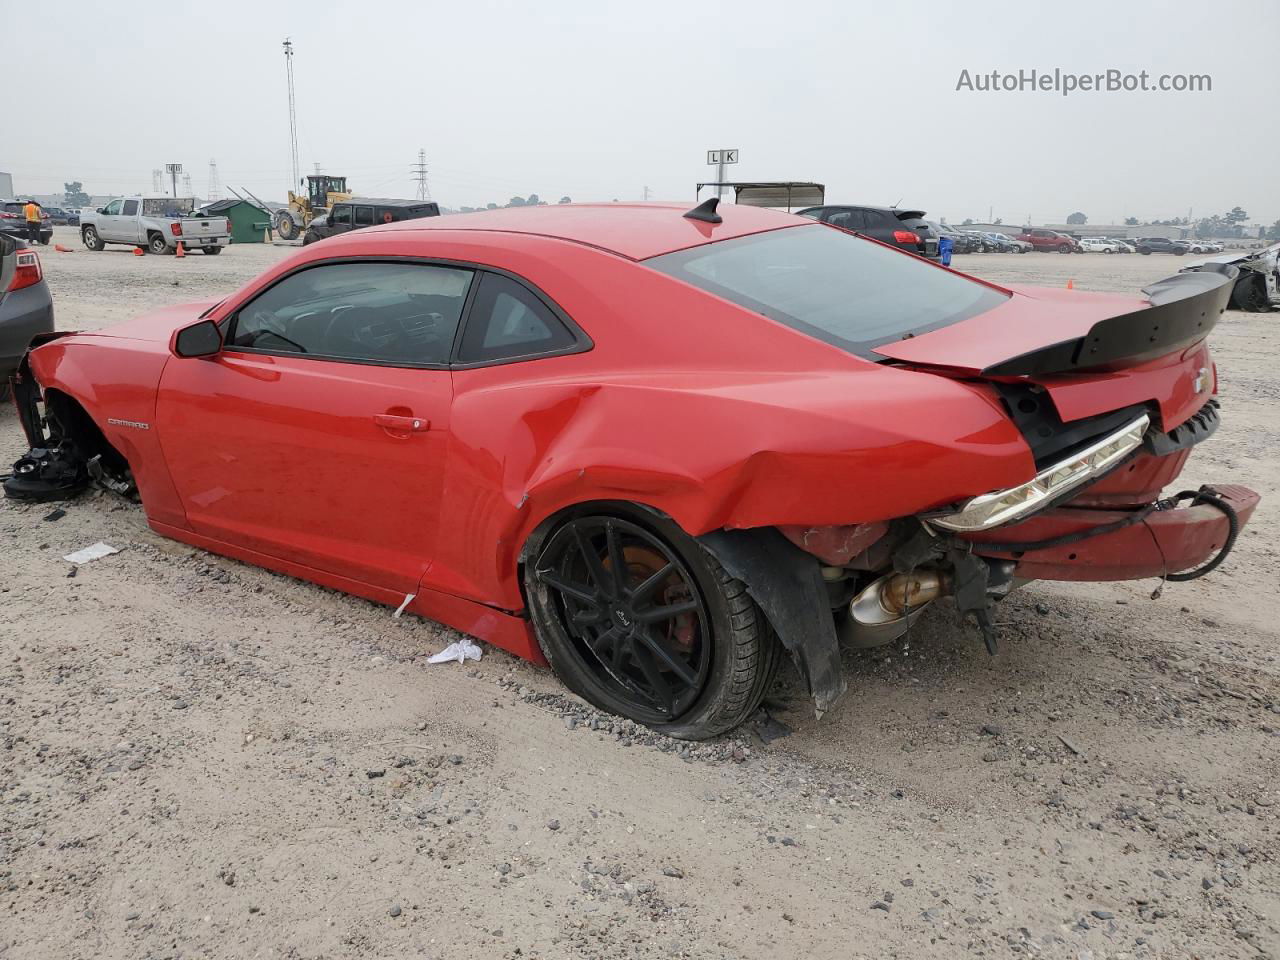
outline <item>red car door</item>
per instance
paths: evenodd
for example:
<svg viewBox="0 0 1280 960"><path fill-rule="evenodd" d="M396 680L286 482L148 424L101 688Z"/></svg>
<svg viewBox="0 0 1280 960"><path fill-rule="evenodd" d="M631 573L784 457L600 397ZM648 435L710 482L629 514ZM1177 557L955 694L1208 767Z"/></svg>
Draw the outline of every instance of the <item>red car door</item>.
<svg viewBox="0 0 1280 960"><path fill-rule="evenodd" d="M419 263L350 262L315 266L290 274L239 309L227 324L224 350L212 358L170 360L163 374L158 395L156 421L164 453L193 532L402 594L414 592L432 557L448 438L452 382L447 362L472 275L469 270Z"/></svg>

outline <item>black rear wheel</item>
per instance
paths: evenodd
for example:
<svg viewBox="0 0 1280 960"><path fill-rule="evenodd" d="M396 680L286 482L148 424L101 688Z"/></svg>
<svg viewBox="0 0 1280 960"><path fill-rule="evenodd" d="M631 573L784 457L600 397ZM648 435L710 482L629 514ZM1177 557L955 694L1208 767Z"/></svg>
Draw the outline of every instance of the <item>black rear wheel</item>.
<svg viewBox="0 0 1280 960"><path fill-rule="evenodd" d="M525 583L540 646L558 676L569 688L599 708L632 719L676 738L701 739L722 733L742 722L758 705L777 667L777 641L742 583L731 578L711 555L673 523L659 519L592 513L567 520L554 530L525 570Z"/></svg>

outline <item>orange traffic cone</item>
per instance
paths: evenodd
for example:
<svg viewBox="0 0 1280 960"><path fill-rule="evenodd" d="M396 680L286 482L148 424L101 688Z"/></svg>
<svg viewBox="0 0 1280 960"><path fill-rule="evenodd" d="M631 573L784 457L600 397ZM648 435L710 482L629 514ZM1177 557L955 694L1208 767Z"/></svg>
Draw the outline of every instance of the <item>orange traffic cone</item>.
<svg viewBox="0 0 1280 960"><path fill-rule="evenodd" d="M55 244L54 247L57 252L74 252L72 249L60 244Z"/></svg>
<svg viewBox="0 0 1280 960"><path fill-rule="evenodd" d="M1066 289L1070 290L1074 289L1073 280L1069 278L1066 285Z"/></svg>
<svg viewBox="0 0 1280 960"><path fill-rule="evenodd" d="M175 251L175 256L178 258L182 258L186 256L186 255L183 243L180 240Z"/></svg>
<svg viewBox="0 0 1280 960"><path fill-rule="evenodd" d="M143 256L145 251L139 246L135 246L132 253L136 256Z"/></svg>

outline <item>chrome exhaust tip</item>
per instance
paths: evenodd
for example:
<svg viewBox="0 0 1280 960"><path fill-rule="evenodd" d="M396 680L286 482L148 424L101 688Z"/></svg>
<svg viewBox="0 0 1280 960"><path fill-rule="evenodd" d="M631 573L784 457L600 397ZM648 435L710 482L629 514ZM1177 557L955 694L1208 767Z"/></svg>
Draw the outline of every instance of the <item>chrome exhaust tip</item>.
<svg viewBox="0 0 1280 960"><path fill-rule="evenodd" d="M943 572L932 568L906 574L900 573L889 574L874 581L854 596L848 605L848 615L841 624L841 637L844 642L857 648L869 648L889 643L903 635L934 600L951 592L951 579Z"/></svg>

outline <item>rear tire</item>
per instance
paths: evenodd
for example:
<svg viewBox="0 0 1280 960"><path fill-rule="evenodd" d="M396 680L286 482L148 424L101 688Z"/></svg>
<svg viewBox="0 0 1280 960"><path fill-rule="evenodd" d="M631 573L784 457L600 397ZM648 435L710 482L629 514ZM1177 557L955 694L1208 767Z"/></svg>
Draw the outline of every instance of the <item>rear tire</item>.
<svg viewBox="0 0 1280 960"><path fill-rule="evenodd" d="M221 246L209 246L200 248L205 255L219 255L222 249Z"/></svg>
<svg viewBox="0 0 1280 960"><path fill-rule="evenodd" d="M779 661L779 645L766 619L739 581L731 577L713 556L671 521L619 504L615 512L580 514L566 519L543 540L525 566L524 582L539 645L555 673L568 688L598 708L646 725L668 736L697 741L729 731L754 713L774 677ZM624 568L622 582L613 579L613 569Z"/></svg>
<svg viewBox="0 0 1280 960"><path fill-rule="evenodd" d="M162 255L170 251L162 234L156 233L152 233L148 238L147 248L148 252L158 255Z"/></svg>
<svg viewBox="0 0 1280 960"><path fill-rule="evenodd" d="M82 241L87 248L94 252L100 252L105 249L105 243L101 240L94 226L86 226L81 231L82 237Z"/></svg>

